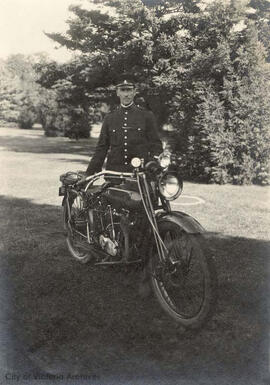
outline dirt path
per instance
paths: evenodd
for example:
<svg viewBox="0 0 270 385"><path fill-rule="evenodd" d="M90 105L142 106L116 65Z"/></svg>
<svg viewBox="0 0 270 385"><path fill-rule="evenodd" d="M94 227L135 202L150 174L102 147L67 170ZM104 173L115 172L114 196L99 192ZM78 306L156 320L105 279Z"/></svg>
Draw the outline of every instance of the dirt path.
<svg viewBox="0 0 270 385"><path fill-rule="evenodd" d="M0 376L0 383L44 383L114 385L158 384L175 385L258 385L267 383L267 346L266 337L268 322L266 311L267 305L267 242L246 237L218 236L213 239L220 282L220 299L214 318L198 333L188 332L180 328L163 314L153 297L143 300L138 297L137 286L138 271L126 272L120 269L98 269L76 263L67 254L61 224L61 202L57 195L59 174L71 169L85 169L96 140L75 142L62 138L43 138L43 131L0 128L0 162L2 181L0 188L0 225L1 239L0 266L1 346L2 360ZM197 196L203 191L208 191L199 198L206 201L207 193L211 198L203 210L197 204L192 208L194 215L199 212L207 222L207 211L215 198L210 194L212 187L205 186L200 189L193 185ZM219 216L216 224L209 218L207 223L212 230L216 230Z"/></svg>

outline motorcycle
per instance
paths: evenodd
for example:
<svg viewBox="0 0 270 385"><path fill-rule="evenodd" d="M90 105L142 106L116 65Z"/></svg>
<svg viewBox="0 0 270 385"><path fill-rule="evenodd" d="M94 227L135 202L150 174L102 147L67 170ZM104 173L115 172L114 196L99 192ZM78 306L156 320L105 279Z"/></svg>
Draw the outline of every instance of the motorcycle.
<svg viewBox="0 0 270 385"><path fill-rule="evenodd" d="M216 277L213 262L205 247L204 240L205 229L192 217L185 213L171 210L171 202L181 195L183 184L179 171L179 159L173 154L164 151L160 156L145 164L143 159L133 158L131 162L133 172L120 172L105 170L83 179L83 172L68 172L60 176L61 186L58 194L63 197L63 220L68 250L74 258L82 263L90 262L97 266L123 265L128 266L136 264L146 272L155 296L165 312L185 328L200 328L213 312L216 296Z"/></svg>

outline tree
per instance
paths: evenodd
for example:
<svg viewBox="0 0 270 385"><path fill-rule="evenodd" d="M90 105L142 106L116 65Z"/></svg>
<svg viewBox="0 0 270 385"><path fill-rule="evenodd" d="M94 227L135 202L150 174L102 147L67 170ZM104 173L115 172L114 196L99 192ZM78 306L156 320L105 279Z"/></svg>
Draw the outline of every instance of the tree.
<svg viewBox="0 0 270 385"><path fill-rule="evenodd" d="M161 6L151 11L139 1L131 3L126 1L118 2L109 0L106 4L117 7L115 12L111 15L95 11L85 10L78 6L70 7L76 17L69 21L69 28L65 35L56 33L47 35L54 40L72 50L81 53L73 70L72 83L77 87L84 87L84 93L90 93L92 101L100 99L99 93L113 103L112 94L105 89L114 83L120 73L126 71L131 72L141 85L140 94L157 115L160 127L166 122L170 111L168 107L170 97L173 92L171 85L174 83L175 73L170 74L170 67L173 63L176 70L177 64L175 57L181 43L176 33L179 29L180 24L177 18L167 19L157 16L161 11ZM172 12L175 2L168 7L164 2L162 10L163 14ZM181 4L193 3L186 1Z"/></svg>
<svg viewBox="0 0 270 385"><path fill-rule="evenodd" d="M186 23L193 54L190 61L190 66L186 76L186 93L182 90L176 96L175 105L182 105L181 109L174 108L173 118L175 123L182 121L182 127L179 131L179 137L182 142L179 148L184 154L184 161L185 170L189 175L198 179L221 183L231 182L239 184L248 183L269 183L269 170L267 166L269 158L269 106L270 99L269 90L269 67L265 62L265 54L264 49L258 39L256 25L246 17L244 8L238 7L228 7L221 4L217 4L208 7L207 12L201 15L197 23ZM189 108L185 108L185 100L189 104Z"/></svg>
<svg viewBox="0 0 270 385"><path fill-rule="evenodd" d="M91 100L87 92L83 79L85 75L85 67L78 59L74 59L67 64L58 64L55 62L35 65L35 69L38 76L37 81L52 98L53 102L53 106L42 115L43 123L46 135L50 136L61 133L66 136L78 138L81 137L88 138L91 126L94 121L90 108Z"/></svg>
<svg viewBox="0 0 270 385"><path fill-rule="evenodd" d="M38 62L44 62L46 59L43 53L29 56L18 54L16 55L11 55L4 61L2 61L2 69L0 77L0 118L4 121L18 123L21 128L31 128L33 124L38 120L37 106L39 102L41 89L36 82L36 75L33 67L33 63Z"/></svg>
<svg viewBox="0 0 270 385"><path fill-rule="evenodd" d="M18 101L16 97L17 91L17 83L15 79L7 68L5 61L1 61L0 66L1 64L0 79L0 120L6 122L16 122L19 114L18 109Z"/></svg>
<svg viewBox="0 0 270 385"><path fill-rule="evenodd" d="M267 59L269 63L270 57L270 2L267 0L250 0L248 4L251 12L247 16L252 20L254 20L258 31L259 40L263 43L267 53Z"/></svg>
<svg viewBox="0 0 270 385"><path fill-rule="evenodd" d="M268 155L267 145L264 145L263 156L254 148L262 148L261 143L267 143L269 123L268 111L269 95L265 98L263 87L268 90L269 83L268 68L265 62L265 50L258 37L258 23L248 15L245 4L216 2L203 9L198 2L189 0L145 2L148 7L138 0L134 2L109 0L102 3L112 8L113 12L105 14L100 11L84 9L78 5L70 7L75 17L68 21L69 27L66 34L46 34L53 40L77 53L76 59L56 70L45 69L45 85L58 89L61 103L80 108L87 114L91 105L93 116L102 103L113 104L112 85L120 73L124 71L131 72L140 84L140 94L157 116L160 128L165 123L169 123L177 129L177 149L183 156L184 171L189 177L222 183L228 182L239 183L256 182L267 183L266 159ZM264 116L260 115L264 104Z"/></svg>

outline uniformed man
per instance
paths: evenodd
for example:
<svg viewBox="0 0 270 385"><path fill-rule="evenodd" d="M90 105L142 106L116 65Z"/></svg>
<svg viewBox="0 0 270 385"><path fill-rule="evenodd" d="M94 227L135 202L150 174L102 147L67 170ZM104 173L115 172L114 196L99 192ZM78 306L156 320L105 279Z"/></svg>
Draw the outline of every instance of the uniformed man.
<svg viewBox="0 0 270 385"><path fill-rule="evenodd" d="M116 93L120 100L120 105L116 110L106 115L101 130L99 139L93 156L86 171L86 177L102 170L103 163L107 155L106 169L111 171L128 172L132 171L131 159L135 157L143 158L146 161L151 160L154 155L159 155L162 151L162 144L158 136L156 122L154 115L152 112L134 104L134 98L136 94L136 89L135 84L130 77L123 76L116 86ZM150 294L150 287L147 278L146 272L144 271L139 287L139 294L144 297Z"/></svg>
<svg viewBox="0 0 270 385"><path fill-rule="evenodd" d="M156 121L153 113L145 109L134 104L134 98L136 94L136 90L135 83L129 78L125 76L116 84L116 93L120 100L120 106L114 111L106 115L101 130L100 136L93 156L88 166L86 173L87 176L95 173L101 171L105 159L107 155L106 169L115 171L128 172L132 169L130 163L132 158L136 157L143 158L146 162L151 159L154 155L159 155L162 151L162 145L157 133Z"/></svg>

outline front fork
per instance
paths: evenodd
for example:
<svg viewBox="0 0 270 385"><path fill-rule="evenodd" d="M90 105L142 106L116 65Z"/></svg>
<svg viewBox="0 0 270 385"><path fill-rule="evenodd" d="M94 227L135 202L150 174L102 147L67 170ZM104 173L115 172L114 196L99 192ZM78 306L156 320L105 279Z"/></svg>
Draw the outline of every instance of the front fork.
<svg viewBox="0 0 270 385"><path fill-rule="evenodd" d="M157 224L156 217L151 198L149 190L148 181L147 183L146 175L143 173L137 175L137 179L140 193L142 198L142 200L145 210L147 216L154 235L155 243L157 248L159 260L164 263L168 254L168 250L161 237L159 233L158 225ZM142 185L141 182L141 178L142 180Z"/></svg>

